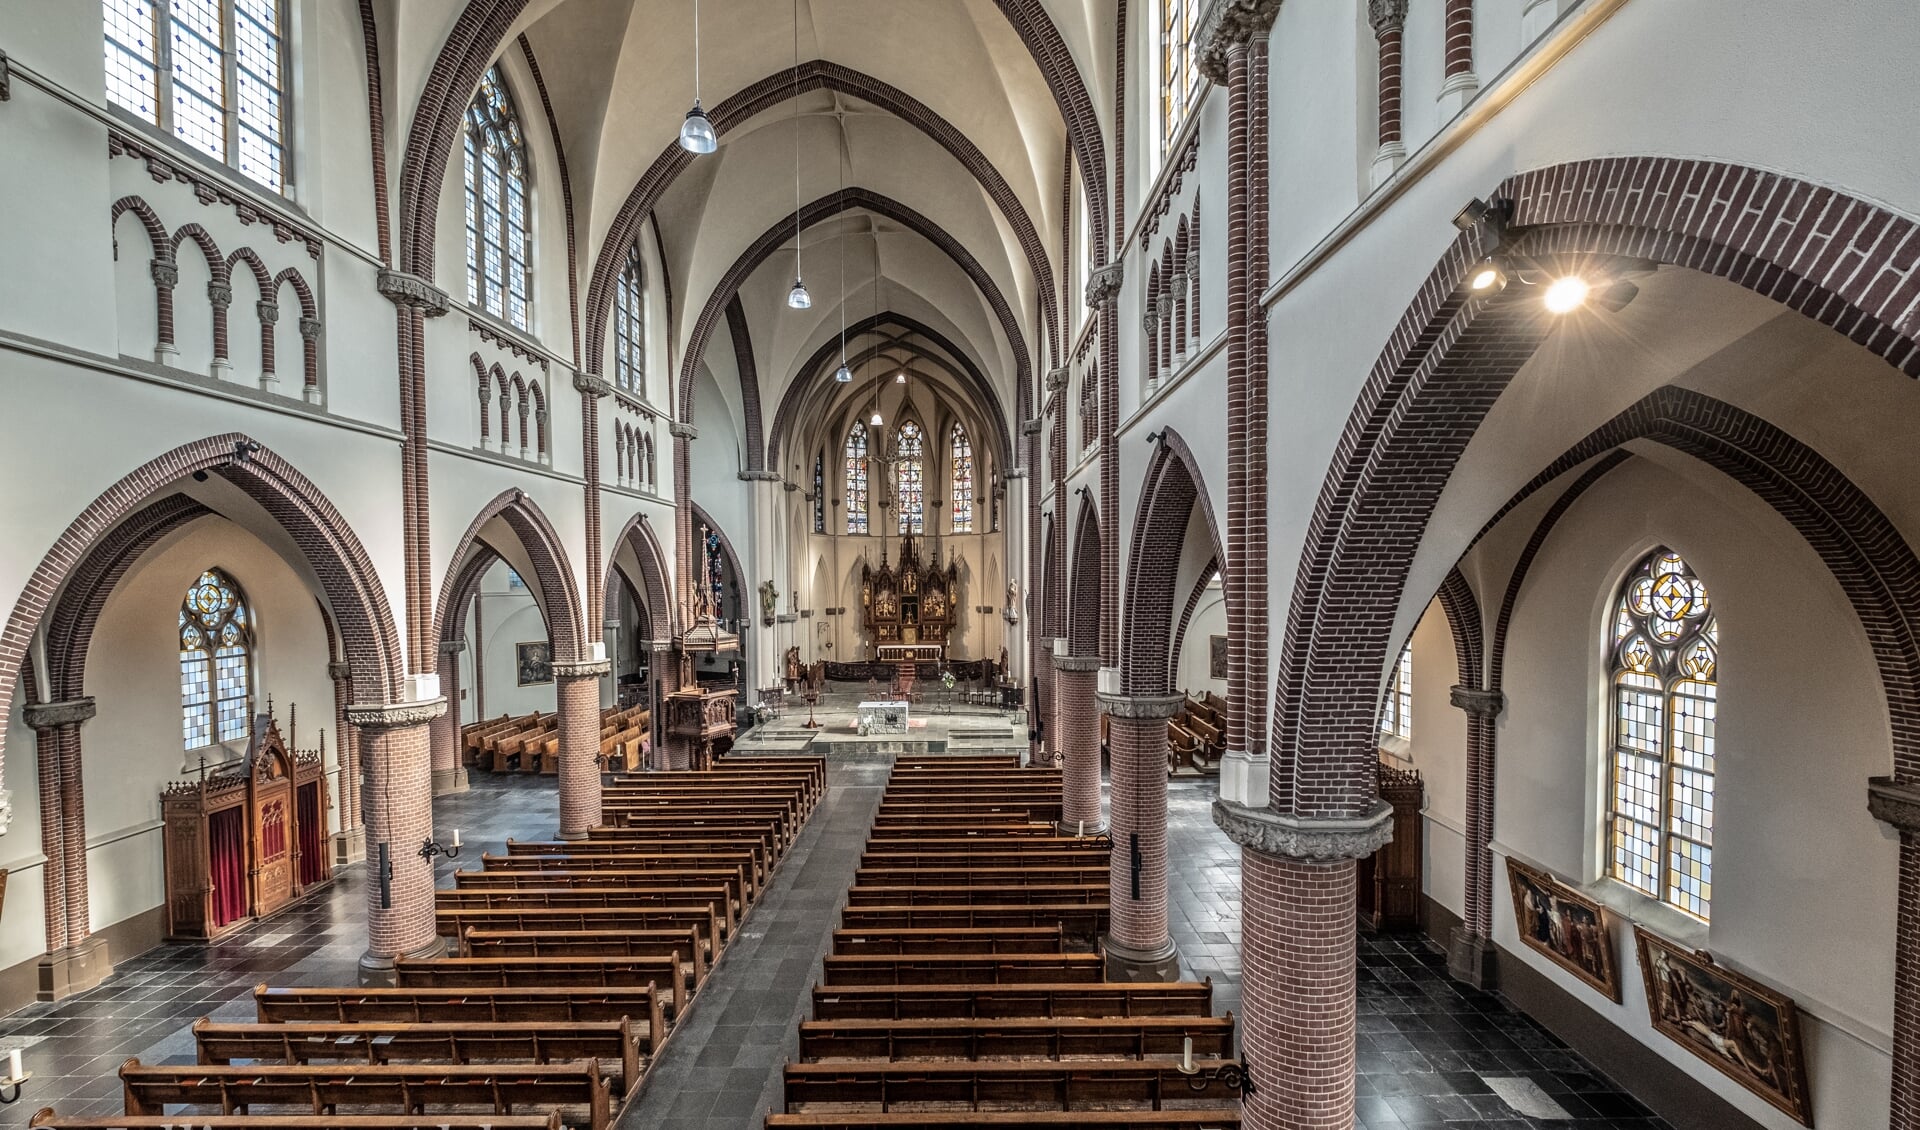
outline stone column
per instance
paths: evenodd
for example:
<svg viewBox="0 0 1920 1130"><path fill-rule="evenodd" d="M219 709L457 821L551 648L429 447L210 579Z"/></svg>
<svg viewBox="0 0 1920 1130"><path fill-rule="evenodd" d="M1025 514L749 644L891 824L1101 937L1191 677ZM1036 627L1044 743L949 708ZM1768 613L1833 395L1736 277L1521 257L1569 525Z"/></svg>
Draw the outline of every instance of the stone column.
<svg viewBox="0 0 1920 1130"><path fill-rule="evenodd" d="M1446 0L1444 23L1444 81L1438 97L1443 123L1459 113L1473 97L1478 88L1478 81L1473 69L1473 0Z"/></svg>
<svg viewBox="0 0 1920 1130"><path fill-rule="evenodd" d="M444 697L424 701L383 705L352 705L347 710L348 721L357 728L363 774L370 871L366 882L368 901L368 948L359 961L361 984L370 986L393 985L395 960L402 957L436 957L446 953L446 941L436 933L433 864L419 853L434 832L430 763L432 722L448 709Z"/></svg>
<svg viewBox="0 0 1920 1130"><path fill-rule="evenodd" d="M1101 694L1098 701L1108 718L1111 759L1111 927L1105 942L1107 978L1118 981L1173 981L1179 978L1180 961L1169 931L1167 860L1167 720L1179 713L1185 696L1132 696Z"/></svg>
<svg viewBox="0 0 1920 1130"><path fill-rule="evenodd" d="M1497 982L1496 950L1491 941L1493 883L1490 844L1493 834L1495 786L1494 723L1505 702L1500 691L1454 685L1450 691L1450 702L1467 713L1467 790L1465 820L1465 912L1462 924L1453 930L1448 941L1449 973L1456 979L1482 989L1492 989Z"/></svg>
<svg viewBox="0 0 1920 1130"><path fill-rule="evenodd" d="M786 524L781 517L784 498L778 474L767 471L738 472L739 479L749 482L754 536L752 560L742 565L761 580L771 580L784 599L792 588L785 578L776 574L777 563L788 561L784 548ZM751 621L758 630L747 633L743 639L743 660L751 660L745 665L761 683L770 681L767 673L780 674L779 634L773 622L761 614L759 582L751 575L742 579L743 618ZM741 701L744 706L757 702L757 686L741 686Z"/></svg>
<svg viewBox="0 0 1920 1130"><path fill-rule="evenodd" d="M560 809L559 838L567 840L586 839L588 830L601 822L601 779L598 762L599 746L599 681L611 668L611 660L602 659L576 662L555 662L552 666L555 681L558 722L558 785Z"/></svg>
<svg viewBox="0 0 1920 1130"><path fill-rule="evenodd" d="M1243 1126L1251 1130L1350 1130L1354 1125L1355 1086L1357 858L1369 855L1391 839L1392 807L1378 800L1367 814L1353 819L1305 819L1221 800L1214 805L1214 820L1243 850L1242 906L1243 956L1241 1048L1257 1092L1242 1098Z"/></svg>
<svg viewBox="0 0 1920 1130"><path fill-rule="evenodd" d="M35 730L40 774L43 852L47 858L45 869L47 952L38 965L38 999L49 1001L60 1000L99 985L113 970L105 939L91 935L81 753L81 725L96 715L95 699L87 697L60 702L29 704L23 708L23 720Z"/></svg>
<svg viewBox="0 0 1920 1130"><path fill-rule="evenodd" d="M156 363L171 367L179 357L175 334L173 291L178 283L178 266L174 260L156 258L150 262L150 274L155 286L156 298L157 336L154 359Z"/></svg>
<svg viewBox="0 0 1920 1130"><path fill-rule="evenodd" d="M1096 709L1097 680L1100 663L1097 656L1071 656L1057 654L1053 657L1056 743L1064 755L1062 833L1095 835L1107 829L1102 807L1099 727Z"/></svg>
<svg viewBox="0 0 1920 1130"><path fill-rule="evenodd" d="M1377 149L1371 172L1371 182L1374 189L1382 185L1405 160L1406 151L1402 135L1402 112L1403 33L1408 0L1369 0L1369 17L1378 44L1378 88Z"/></svg>
<svg viewBox="0 0 1920 1130"><path fill-rule="evenodd" d="M364 861L366 853L365 829L361 801L361 787L356 736L346 717L347 704L351 697L350 665L344 661L336 660L328 662L327 673L334 686L337 786L333 800L338 809L340 830L333 838L333 864L336 869Z"/></svg>
<svg viewBox="0 0 1920 1130"><path fill-rule="evenodd" d="M649 681L656 690L652 691L649 700L651 713L650 732L649 767L658 770L670 769L667 734L666 695L679 687L679 667L671 638L667 631L671 624L663 610L654 622L654 630L649 668Z"/></svg>
<svg viewBox="0 0 1920 1130"><path fill-rule="evenodd" d="M1874 818L1892 826L1899 836L1899 866L1893 999L1892 1068L1890 1115L1891 1130L1909 1130L1920 1125L1920 780L1899 776L1870 778L1867 807Z"/></svg>
<svg viewBox="0 0 1920 1130"><path fill-rule="evenodd" d="M211 280L206 287L213 314L213 343L214 353L208 374L215 380L228 380L231 376L228 322L229 310L233 296L231 284Z"/></svg>
<svg viewBox="0 0 1920 1130"><path fill-rule="evenodd" d="M470 786L467 770L463 762L460 740L461 720L459 655L468 647L465 639L450 639L440 641L439 675L449 708L433 721L431 743L432 790L435 796L467 791Z"/></svg>

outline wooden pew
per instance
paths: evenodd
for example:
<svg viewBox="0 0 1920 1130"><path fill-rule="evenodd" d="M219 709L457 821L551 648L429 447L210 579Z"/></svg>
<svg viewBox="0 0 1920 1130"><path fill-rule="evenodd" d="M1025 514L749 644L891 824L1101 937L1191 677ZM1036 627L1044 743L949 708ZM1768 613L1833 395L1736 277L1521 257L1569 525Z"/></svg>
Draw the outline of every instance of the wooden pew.
<svg viewBox="0 0 1920 1130"><path fill-rule="evenodd" d="M832 954L823 958L823 975L829 988L843 985L1056 984L1099 981L1104 977L1105 956L1097 953L987 954Z"/></svg>
<svg viewBox="0 0 1920 1130"><path fill-rule="evenodd" d="M1046 884L942 887L906 885L878 886L855 886L848 891L848 906L855 907L886 905L926 906L1015 905L1024 903L1041 904L1107 904L1110 892L1108 881L1079 884L1051 883Z"/></svg>
<svg viewBox="0 0 1920 1130"><path fill-rule="evenodd" d="M589 830L589 840L622 838L695 840L751 838L760 840L769 859L777 859L785 854L788 844L772 821L751 819L725 814L689 814L680 817L646 814L632 816L615 812L615 823L597 826Z"/></svg>
<svg viewBox="0 0 1920 1130"><path fill-rule="evenodd" d="M731 868L698 868L623 870L592 868L572 871L551 869L525 870L458 871L454 873L456 889L527 889L564 887L573 889L642 887L647 888L696 888L723 887L733 905L733 919L748 906L742 871L738 866Z"/></svg>
<svg viewBox="0 0 1920 1130"><path fill-rule="evenodd" d="M1201 1075L1183 1075L1177 1063L1149 1060L1100 1059L1061 1062L1017 1059L965 1061L844 1061L788 1064L784 1073L787 1110L815 1106L863 1104L882 1110L895 1103L943 1103L959 1109L985 1111L1044 1108L1081 1111L1128 1103L1157 1110L1168 1104L1215 1107L1234 1101L1239 1093L1218 1079L1206 1077L1232 1061L1195 1058L1194 1065Z"/></svg>
<svg viewBox="0 0 1920 1130"><path fill-rule="evenodd" d="M600 1066L593 1059L562 1064L460 1065L437 1064L230 1066L206 1065L143 1065L133 1058L120 1069L127 1114L160 1116L170 1106L214 1107L222 1113L251 1113L252 1106L291 1106L316 1111L348 1106L403 1113L424 1113L430 1110L476 1108L506 1113L516 1106L551 1106L585 1111L584 1130L608 1130L611 1124L610 1084ZM194 1119L183 1115L181 1122L192 1125Z"/></svg>
<svg viewBox="0 0 1920 1130"><path fill-rule="evenodd" d="M1111 868L1107 859L1094 864L981 865L973 868L934 866L879 866L863 864L856 870L855 883L861 886L931 886L946 887L1055 885L1060 884L1100 884L1110 881Z"/></svg>
<svg viewBox="0 0 1920 1130"><path fill-rule="evenodd" d="M931 840L972 837L995 838L1035 837L1072 840L1076 837L1059 837L1052 823L1003 823L985 824L969 827L948 827L931 830L925 826L909 822L896 823L876 824L869 832L868 846L871 851L877 841L892 840Z"/></svg>
<svg viewBox="0 0 1920 1130"><path fill-rule="evenodd" d="M1059 925L1068 935L1078 938L1091 938L1108 929L1109 910L1106 900L1096 903L1080 904L910 905L894 904L865 906L853 905L843 909L841 924L844 929L869 931L899 928L955 928L1011 926Z"/></svg>
<svg viewBox="0 0 1920 1130"><path fill-rule="evenodd" d="M1082 852L1107 853L1112 847L1105 837L1087 837L1019 834L1005 837L933 834L923 837L888 836L868 839L865 855L910 853L920 855L947 853L973 858L986 854L1010 855L1018 853L1023 857L1033 854L1052 852Z"/></svg>
<svg viewBox="0 0 1920 1130"><path fill-rule="evenodd" d="M717 957L726 940L714 932L722 924L717 907L711 904L650 907L587 907L565 908L529 907L491 907L436 910L437 933L459 939L468 929L516 932L548 932L594 930L700 929L711 959Z"/></svg>
<svg viewBox="0 0 1920 1130"><path fill-rule="evenodd" d="M615 1093L626 1094L640 1079L640 1052L631 1020L577 1023L433 1024L365 1024L218 1023L203 1017L192 1026L200 1064L231 1064L235 1059L269 1064L438 1062L443 1063L562 1063L592 1058L609 1068Z"/></svg>
<svg viewBox="0 0 1920 1130"><path fill-rule="evenodd" d="M614 1021L630 1018L647 1022L647 1051L656 1051L666 1032L662 992L649 987L612 987L589 990L561 987L479 989L284 987L257 986L254 995L257 1020L263 1023L457 1023L470 1025L521 1022L582 1023Z"/></svg>
<svg viewBox="0 0 1920 1130"><path fill-rule="evenodd" d="M1016 868L1027 866L1084 867L1098 868L1110 865L1111 848L1103 842L1096 846L1038 851L1018 851L982 848L979 852L923 851L909 850L910 844L899 843L890 850L871 850L863 853L859 866L878 869L901 868L952 869L978 865L982 870Z"/></svg>
<svg viewBox="0 0 1920 1130"><path fill-rule="evenodd" d="M804 1021L800 1026L800 1058L805 1061L856 1059L998 1059L1024 1057L1053 1059L1072 1058L1181 1058L1188 1038L1197 1058L1230 1058L1233 1054L1235 1020L1231 1013L1223 1017L1076 1017L1038 1018L852 1019Z"/></svg>
<svg viewBox="0 0 1920 1130"><path fill-rule="evenodd" d="M991 1113L908 1111L849 1113L772 1113L765 1121L766 1130L976 1130L986 1124L1002 1130L1161 1130L1239 1130L1242 1124L1239 1108L1162 1111L1131 1110L1009 1111Z"/></svg>
<svg viewBox="0 0 1920 1130"><path fill-rule="evenodd" d="M466 956L491 958L508 957L619 957L671 953L689 968L688 987L696 989L705 981L708 966L706 945L698 928L681 929L530 932L483 930L469 930L463 939Z"/></svg>
<svg viewBox="0 0 1920 1130"><path fill-rule="evenodd" d="M711 903L716 915L716 927L711 936L730 937L736 921L727 884L710 882L702 884L601 887L466 887L435 890L436 910L521 908L560 909L595 907L608 908L636 908Z"/></svg>
<svg viewBox="0 0 1920 1130"><path fill-rule="evenodd" d="M1062 802L1058 796L1027 800L993 795L974 800L952 799L933 801L897 801L890 797L884 798L877 812L878 820L886 820L902 818L927 821L936 820L944 822L953 817L973 817L972 823L1005 821L1024 822L1052 822L1061 819Z"/></svg>
<svg viewBox="0 0 1920 1130"><path fill-rule="evenodd" d="M529 876L541 873L578 874L601 871L640 874L662 871L694 870L715 872L731 876L749 904L759 896L755 861L751 851L719 852L694 850L682 854L650 853L608 854L591 853L542 855L527 853L515 855L482 855L482 873L500 872Z"/></svg>
<svg viewBox="0 0 1920 1130"><path fill-rule="evenodd" d="M897 929L878 931L836 929L832 936L832 952L838 954L1065 953L1065 936L1060 924L1042 926L941 929Z"/></svg>
<svg viewBox="0 0 1920 1130"><path fill-rule="evenodd" d="M1212 986L1210 978L1204 982L1052 984L949 986L815 986L811 994L815 1021L851 1019L1007 1018L1120 1017L1174 1016L1205 1017L1211 1015Z"/></svg>
<svg viewBox="0 0 1920 1130"><path fill-rule="evenodd" d="M756 889L764 885L772 862L763 842L754 837L675 839L657 839L607 830L600 835L577 841L506 841L508 859L525 856L570 857L628 855L703 857L725 860L733 853L744 853L748 856ZM576 868L572 865L560 869L582 869L590 865L582 863Z"/></svg>
<svg viewBox="0 0 1920 1130"><path fill-rule="evenodd" d="M672 999L684 1005L686 997L682 988L685 969L671 953L656 955L565 957L464 957L425 959L398 959L395 964L397 985L408 988L506 988L522 986L583 986L593 988L658 986L662 997L668 997L667 987L673 988Z"/></svg>
<svg viewBox="0 0 1920 1130"><path fill-rule="evenodd" d="M189 1122L192 1130L563 1130L558 1111L546 1114L480 1115L194 1115L190 1119L164 1115L120 1115L60 1116L51 1108L42 1108L27 1124L39 1130L188 1130Z"/></svg>

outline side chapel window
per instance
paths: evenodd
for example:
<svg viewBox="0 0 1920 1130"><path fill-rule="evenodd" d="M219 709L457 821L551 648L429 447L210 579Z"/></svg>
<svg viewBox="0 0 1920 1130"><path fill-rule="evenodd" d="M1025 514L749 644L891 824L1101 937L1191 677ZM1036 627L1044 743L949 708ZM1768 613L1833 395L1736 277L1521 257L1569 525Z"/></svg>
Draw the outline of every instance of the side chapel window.
<svg viewBox="0 0 1920 1130"><path fill-rule="evenodd" d="M179 637L184 749L189 751L247 737L251 698L252 618L243 593L231 578L216 568L204 572L186 594L179 612Z"/></svg>
<svg viewBox="0 0 1920 1130"><path fill-rule="evenodd" d="M1410 642L1403 648L1396 662L1386 690L1380 717L1380 729L1382 736L1410 740L1412 692L1411 671L1411 647Z"/></svg>

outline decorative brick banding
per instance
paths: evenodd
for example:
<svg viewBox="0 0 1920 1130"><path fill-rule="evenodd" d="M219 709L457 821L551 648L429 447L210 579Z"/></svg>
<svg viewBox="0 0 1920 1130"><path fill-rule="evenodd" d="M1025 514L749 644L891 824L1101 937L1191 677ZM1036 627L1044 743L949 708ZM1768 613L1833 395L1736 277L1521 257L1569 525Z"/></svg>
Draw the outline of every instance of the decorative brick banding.
<svg viewBox="0 0 1920 1130"><path fill-rule="evenodd" d="M504 492L484 506L455 546L451 560L456 564L448 573L434 617L435 661L437 665L437 641L463 634L464 628L451 628L448 617L458 611L453 601L482 526L499 516L514 533L535 572L536 597L551 640L554 663L575 662L582 656L584 640L577 587L560 538L537 504L517 489Z"/></svg>

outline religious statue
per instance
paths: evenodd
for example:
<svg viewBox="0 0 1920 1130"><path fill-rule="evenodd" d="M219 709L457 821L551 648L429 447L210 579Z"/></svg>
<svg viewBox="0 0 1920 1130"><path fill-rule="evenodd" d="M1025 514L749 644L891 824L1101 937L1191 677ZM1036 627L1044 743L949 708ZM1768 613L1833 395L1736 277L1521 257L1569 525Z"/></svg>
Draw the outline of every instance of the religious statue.
<svg viewBox="0 0 1920 1130"><path fill-rule="evenodd" d="M765 580L760 585L758 589L760 600L763 625L770 626L774 624L776 615L777 601L780 594L771 580Z"/></svg>
<svg viewBox="0 0 1920 1130"><path fill-rule="evenodd" d="M783 676L786 687L787 693L794 693L796 685L803 677L803 671L799 657L799 649L797 645L788 647L783 659Z"/></svg>

